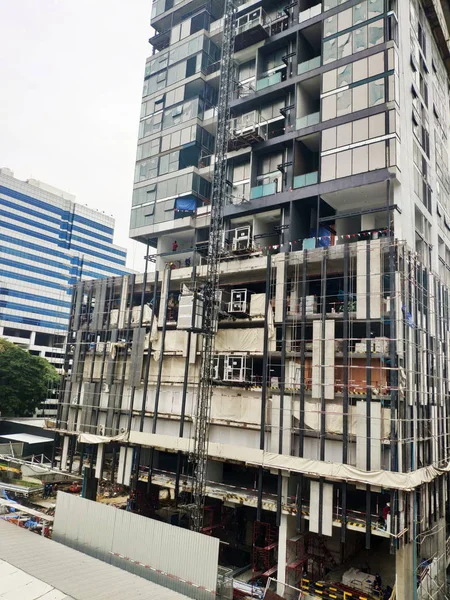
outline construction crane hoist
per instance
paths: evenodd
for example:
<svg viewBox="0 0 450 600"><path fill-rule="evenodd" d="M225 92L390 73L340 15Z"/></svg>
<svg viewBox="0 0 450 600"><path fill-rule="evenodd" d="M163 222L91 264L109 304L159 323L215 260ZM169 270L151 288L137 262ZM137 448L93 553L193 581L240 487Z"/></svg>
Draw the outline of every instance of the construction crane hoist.
<svg viewBox="0 0 450 600"><path fill-rule="evenodd" d="M219 309L217 299L219 279L219 268L222 239L224 206L227 193L227 155L230 115L230 100L233 87L233 57L235 33L236 11L232 0L225 0L224 15L221 68L218 98L217 125L211 207L211 217L208 248L206 281L203 287L203 309L201 365L195 417L194 448L191 457L193 472L191 516L191 530L201 531L203 523L203 515L206 487L206 477L210 412L213 388L214 352L215 335L217 330Z"/></svg>

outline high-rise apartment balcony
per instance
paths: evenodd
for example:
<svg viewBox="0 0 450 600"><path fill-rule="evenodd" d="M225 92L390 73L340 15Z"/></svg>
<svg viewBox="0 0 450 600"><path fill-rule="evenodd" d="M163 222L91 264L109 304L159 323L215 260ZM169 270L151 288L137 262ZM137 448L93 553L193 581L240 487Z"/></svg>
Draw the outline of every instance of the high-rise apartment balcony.
<svg viewBox="0 0 450 600"><path fill-rule="evenodd" d="M294 189L296 189L319 183L318 182L318 171L312 172L300 175L294 177L293 184Z"/></svg>
<svg viewBox="0 0 450 600"><path fill-rule="evenodd" d="M320 112L316 112L296 119L296 128L297 130L301 129L318 124L320 121Z"/></svg>
<svg viewBox="0 0 450 600"><path fill-rule="evenodd" d="M256 83L256 90L259 91L266 88L281 82L283 74L279 71L272 74L257 80Z"/></svg>
<svg viewBox="0 0 450 600"><path fill-rule="evenodd" d="M299 22L302 23L309 20L310 19L321 14L322 12L322 4L321 2L311 7L304 10L301 10L299 14Z"/></svg>
<svg viewBox="0 0 450 600"><path fill-rule="evenodd" d="M321 66L322 58L320 55L306 61L304 61L298 64L298 74L300 75L304 73L308 72Z"/></svg>
<svg viewBox="0 0 450 600"><path fill-rule="evenodd" d="M251 193L250 195L251 199L257 199L266 196L275 194L277 191L277 186L276 182L272 182L256 186L251 188Z"/></svg>

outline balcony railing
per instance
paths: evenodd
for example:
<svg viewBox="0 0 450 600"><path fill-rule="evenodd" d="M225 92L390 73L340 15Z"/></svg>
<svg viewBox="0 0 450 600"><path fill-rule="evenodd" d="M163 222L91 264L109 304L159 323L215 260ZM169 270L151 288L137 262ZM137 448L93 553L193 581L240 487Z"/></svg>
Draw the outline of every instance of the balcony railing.
<svg viewBox="0 0 450 600"><path fill-rule="evenodd" d="M251 188L251 193L250 195L251 199L257 199L266 196L271 195L276 193L277 187L275 182L270 182L272 183L265 184Z"/></svg>
<svg viewBox="0 0 450 600"><path fill-rule="evenodd" d="M269 76L263 78L256 81L256 90L258 91L273 85L277 83L280 83L282 79L282 74L279 70L278 72L274 73Z"/></svg>
<svg viewBox="0 0 450 600"><path fill-rule="evenodd" d="M314 125L318 124L320 121L320 112L316 112L318 113L313 113L296 119L296 128L297 130Z"/></svg>
<svg viewBox="0 0 450 600"><path fill-rule="evenodd" d="M318 183L318 171L305 174L294 177L294 186L293 184L294 189L305 187L311 185Z"/></svg>
<svg viewBox="0 0 450 600"><path fill-rule="evenodd" d="M319 4L303 11L299 13L299 21L300 23L308 20L322 13L322 5L320 2Z"/></svg>
<svg viewBox="0 0 450 600"><path fill-rule="evenodd" d="M299 75L305 73L321 66L321 56L318 56L306 61L303 62L298 65L298 73Z"/></svg>

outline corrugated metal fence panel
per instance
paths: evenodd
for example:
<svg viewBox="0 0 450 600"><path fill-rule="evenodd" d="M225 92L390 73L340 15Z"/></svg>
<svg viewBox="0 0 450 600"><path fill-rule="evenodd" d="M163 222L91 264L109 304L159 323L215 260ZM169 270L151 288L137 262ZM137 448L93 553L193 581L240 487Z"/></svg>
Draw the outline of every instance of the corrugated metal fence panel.
<svg viewBox="0 0 450 600"><path fill-rule="evenodd" d="M64 493L58 492L53 534L55 540L150 580L200 600L208 600L213 595L184 582L189 582L212 591L216 591L218 564L219 540L138 515ZM151 568L145 568L130 561L136 561ZM154 571L159 570L172 576L172 578ZM113 556L113 552L132 560Z"/></svg>

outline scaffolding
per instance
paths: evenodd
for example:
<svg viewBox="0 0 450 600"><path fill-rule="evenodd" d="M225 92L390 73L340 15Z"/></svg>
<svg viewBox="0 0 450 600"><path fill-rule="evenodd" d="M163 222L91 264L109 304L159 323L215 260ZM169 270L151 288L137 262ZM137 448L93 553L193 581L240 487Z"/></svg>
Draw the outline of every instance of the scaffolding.
<svg viewBox="0 0 450 600"><path fill-rule="evenodd" d="M245 382L215 378L208 423L231 436L262 433L260 447L264 452L341 464L367 471L406 473L417 468L446 464L449 456L448 405L449 292L437 276L424 266L406 245L388 238L235 260L231 268L221 260L222 312L228 308L232 290L247 290L247 311L237 319L227 313L218 324L214 356L224 368L226 357L245 359ZM170 462L165 474L153 459L154 449L126 442L128 432L158 433L175 422L180 438L187 437L192 445L195 420L195 393L200 380L200 329L179 327L186 316L179 312L167 320L172 297L192 281L193 273L157 272L78 284L75 288L65 376L59 407L57 429L69 442L64 460L71 470L75 455L101 475L105 462L100 446L111 442L114 451L107 465L111 477L135 491L133 501L147 514L159 509L156 489L176 490L170 497L188 504L196 480L185 451L177 450L177 467ZM295 477L296 494L283 492L281 473L272 470L261 479L256 465L247 483L219 479L204 481L203 494L217 502L248 507L252 523L272 521L275 531L283 513L297 518L297 527L326 544L331 530L340 527L340 539L345 545L349 531L359 531L367 549L376 535L394 552L427 535L442 517L449 485L444 475L422 485L414 494L394 489L382 490L345 481L312 480L307 474ZM288 553L287 580L295 585L303 577L318 581L331 560L313 540L302 553ZM278 570L276 538L262 543L247 539L250 562L256 577L266 577ZM202 527L205 533L222 536L222 519L209 502ZM98 447L82 440L83 433L98 436ZM137 480L155 495L150 506L146 506L145 492ZM387 501L391 504L389 518L379 522ZM221 407L234 405L233 412L224 413Z"/></svg>

